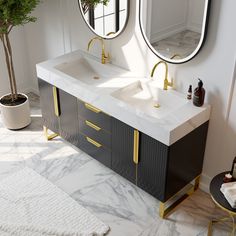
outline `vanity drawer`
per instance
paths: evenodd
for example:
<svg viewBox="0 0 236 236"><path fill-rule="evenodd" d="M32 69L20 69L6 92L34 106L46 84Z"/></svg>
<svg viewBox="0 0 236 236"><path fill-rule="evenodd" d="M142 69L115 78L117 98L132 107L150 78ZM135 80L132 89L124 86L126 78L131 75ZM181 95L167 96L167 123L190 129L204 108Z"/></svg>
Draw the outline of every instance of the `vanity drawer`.
<svg viewBox="0 0 236 236"><path fill-rule="evenodd" d="M78 100L79 113L79 117L80 117L83 119L88 120L97 126L109 132L111 132L111 117L95 107L87 103L81 102L83 101Z"/></svg>
<svg viewBox="0 0 236 236"><path fill-rule="evenodd" d="M80 132L84 135L89 137L95 140L99 143L103 145L108 148L112 147L111 146L111 134L106 131L103 129L92 123L91 121L87 120L79 120L79 126Z"/></svg>
<svg viewBox="0 0 236 236"><path fill-rule="evenodd" d="M95 159L103 164L108 167L111 168L111 150L110 150L106 148L95 140L87 136L85 136L82 134L80 134L79 141L79 148L91 156Z"/></svg>

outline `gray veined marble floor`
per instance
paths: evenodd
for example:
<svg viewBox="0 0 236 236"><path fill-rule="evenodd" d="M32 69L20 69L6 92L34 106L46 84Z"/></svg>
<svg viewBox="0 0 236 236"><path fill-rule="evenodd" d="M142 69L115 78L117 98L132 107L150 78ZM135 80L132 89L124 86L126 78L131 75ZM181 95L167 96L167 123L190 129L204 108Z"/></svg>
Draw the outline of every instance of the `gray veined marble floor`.
<svg viewBox="0 0 236 236"><path fill-rule="evenodd" d="M215 207L209 195L199 190L181 204L166 220L162 220L158 215L159 202L154 198L115 173L111 170L105 167L81 151L73 147L58 137L51 141L47 142L44 137L42 129L39 101L37 96L30 94L32 117L32 122L30 126L20 131L11 131L4 128L0 119L0 180L26 166L30 167L55 184L86 208L110 226L111 230L108 235L113 236L200 236L207 235L207 226L209 219L213 216L222 216L222 212ZM220 236L227 235L228 227L218 225L214 230L214 236Z"/></svg>

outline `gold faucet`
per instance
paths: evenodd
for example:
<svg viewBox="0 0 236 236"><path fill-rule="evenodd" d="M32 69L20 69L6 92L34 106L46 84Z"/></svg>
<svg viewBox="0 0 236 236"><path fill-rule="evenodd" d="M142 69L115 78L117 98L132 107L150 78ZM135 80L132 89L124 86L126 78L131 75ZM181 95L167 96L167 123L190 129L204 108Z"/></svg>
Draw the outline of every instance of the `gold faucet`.
<svg viewBox="0 0 236 236"><path fill-rule="evenodd" d="M112 31L106 34L106 36L108 36L116 34L116 32Z"/></svg>
<svg viewBox="0 0 236 236"><path fill-rule="evenodd" d="M110 57L108 52L107 57L105 51L105 46L104 41L100 36L99 38L98 36L93 38L89 41L87 49L89 52L92 43L93 41L98 40L101 42L102 48L101 63L103 64L107 64L105 63L109 62Z"/></svg>
<svg viewBox="0 0 236 236"><path fill-rule="evenodd" d="M168 78L168 66L166 62L165 61L161 61L156 64L154 66L151 73L151 77L153 77L155 71L158 66L158 65L163 64L165 65L165 70L166 68L165 72L165 76L163 89L166 90L167 90L169 85L169 87L173 87L173 81L169 82L167 76Z"/></svg>
<svg viewBox="0 0 236 236"><path fill-rule="evenodd" d="M178 57L179 59L183 59L182 58L180 54L175 54L169 59L174 59Z"/></svg>

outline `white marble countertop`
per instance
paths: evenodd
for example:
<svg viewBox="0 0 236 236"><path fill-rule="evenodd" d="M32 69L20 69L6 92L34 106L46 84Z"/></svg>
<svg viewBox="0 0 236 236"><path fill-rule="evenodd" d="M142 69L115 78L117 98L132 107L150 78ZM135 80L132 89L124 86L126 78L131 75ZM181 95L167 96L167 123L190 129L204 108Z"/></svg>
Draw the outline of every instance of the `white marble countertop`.
<svg viewBox="0 0 236 236"><path fill-rule="evenodd" d="M193 106L192 101L186 101L185 105L163 117L158 119L127 103L111 95L119 89L129 85L141 79L133 73L110 64L101 65L99 59L96 58L82 51L79 50L72 53L67 54L60 57L37 64L37 76L49 83L84 101L100 109L106 113L137 129L146 134L169 146L171 145L210 119L210 106L206 104L204 106L200 107ZM77 61L81 56L85 56L90 59L106 71L112 68L113 72L117 70L118 77L112 75L111 77L107 76L96 81L84 83L84 82L57 69L62 65L70 62ZM186 96L178 93L178 96Z"/></svg>

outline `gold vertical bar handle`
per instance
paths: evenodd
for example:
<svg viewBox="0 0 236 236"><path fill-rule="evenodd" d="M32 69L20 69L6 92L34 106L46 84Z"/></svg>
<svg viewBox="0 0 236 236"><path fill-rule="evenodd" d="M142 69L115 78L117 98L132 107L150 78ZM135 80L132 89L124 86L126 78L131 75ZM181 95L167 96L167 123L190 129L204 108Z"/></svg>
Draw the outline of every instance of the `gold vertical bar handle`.
<svg viewBox="0 0 236 236"><path fill-rule="evenodd" d="M87 103L85 103L85 107L91 111L96 113L100 113L101 111L101 110Z"/></svg>
<svg viewBox="0 0 236 236"><path fill-rule="evenodd" d="M134 130L134 141L133 156L133 160L135 164L138 164L139 160L139 132L138 130Z"/></svg>
<svg viewBox="0 0 236 236"><path fill-rule="evenodd" d="M54 106L54 108L55 114L58 118L60 114L59 115L59 110L58 95L58 91L56 87L54 85L53 88L53 92Z"/></svg>

